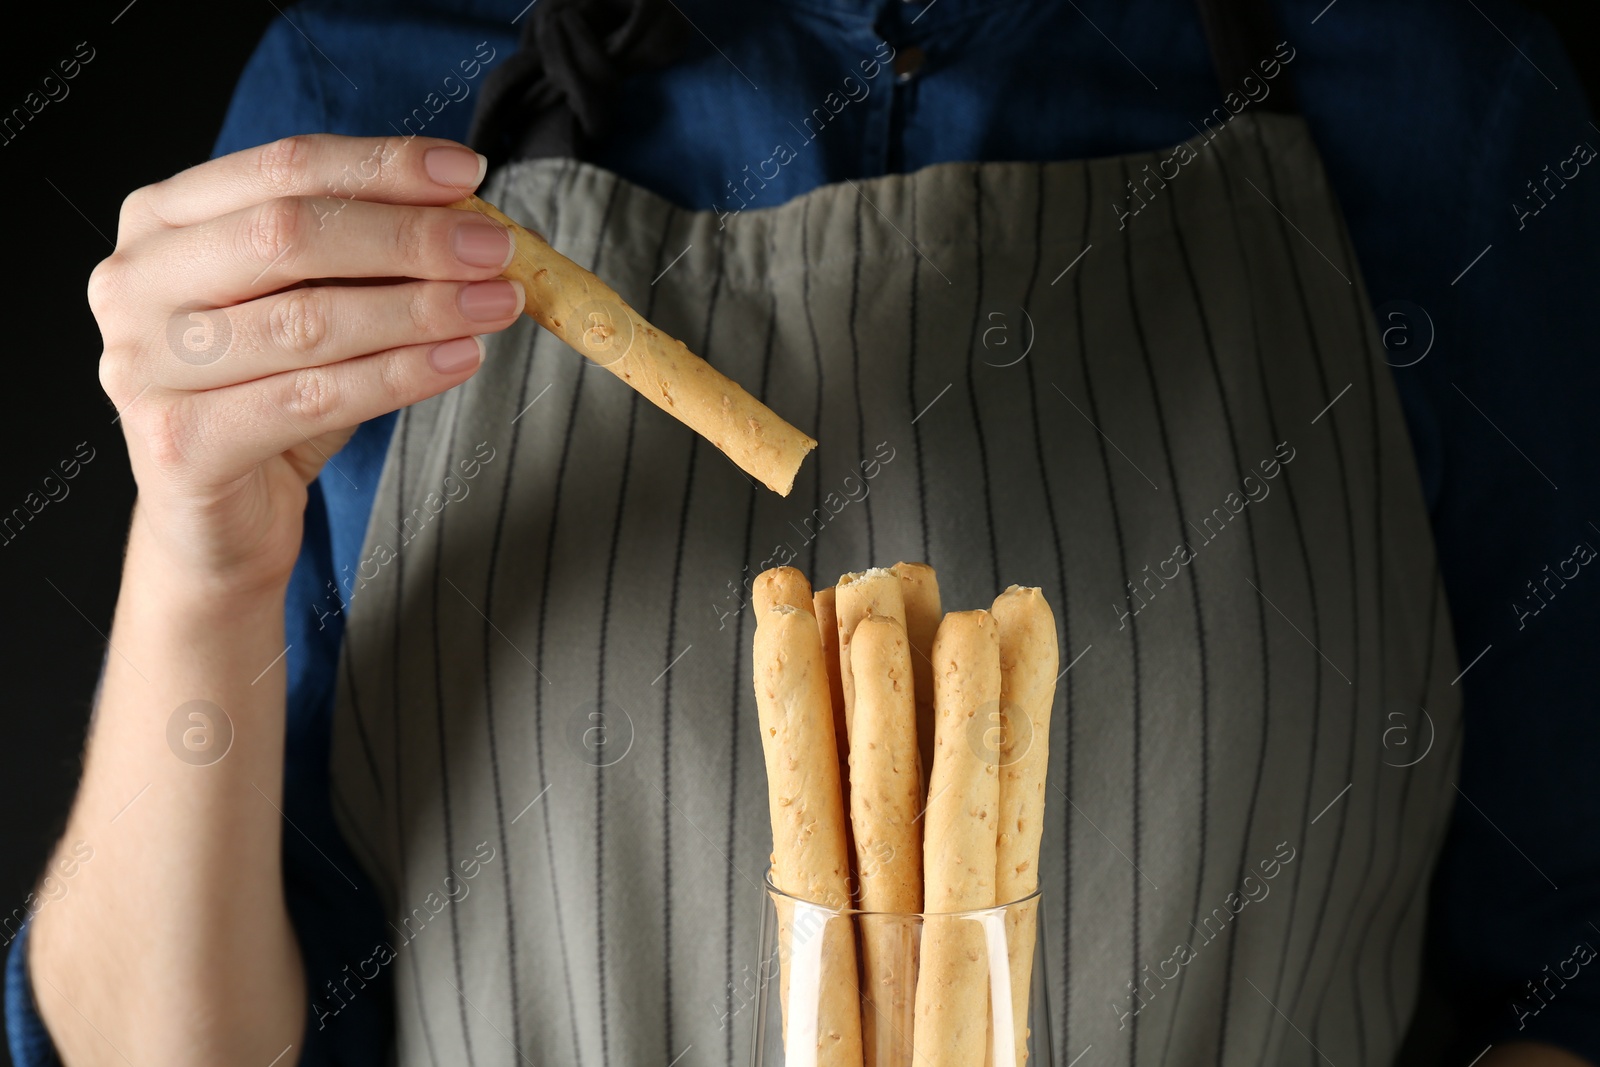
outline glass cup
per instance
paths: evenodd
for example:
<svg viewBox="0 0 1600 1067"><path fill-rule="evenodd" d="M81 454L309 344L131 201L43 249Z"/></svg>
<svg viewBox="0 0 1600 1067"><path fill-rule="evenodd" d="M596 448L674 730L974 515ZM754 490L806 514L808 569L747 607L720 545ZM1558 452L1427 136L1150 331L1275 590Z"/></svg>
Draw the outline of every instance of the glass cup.
<svg viewBox="0 0 1600 1067"><path fill-rule="evenodd" d="M800 900L779 890L767 874L757 973L752 1067L1052 1067L1039 893L996 907L942 915L866 912Z"/></svg>

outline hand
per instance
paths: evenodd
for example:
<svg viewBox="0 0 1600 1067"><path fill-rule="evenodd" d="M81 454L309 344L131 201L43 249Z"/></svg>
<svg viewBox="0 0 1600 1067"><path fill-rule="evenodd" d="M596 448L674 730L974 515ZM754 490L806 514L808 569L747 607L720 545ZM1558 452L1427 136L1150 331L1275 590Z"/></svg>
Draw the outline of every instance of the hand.
<svg viewBox="0 0 1600 1067"><path fill-rule="evenodd" d="M443 206L471 194L484 175L482 156L441 139L294 137L204 163L130 195L123 204L116 248L89 278L88 296L104 340L100 382L120 414L139 495L136 531L164 559L227 591L268 590L286 582L299 548L307 486L362 421L429 397L471 378L482 361L481 335L506 328L520 315L526 294L517 283L497 279L513 248L505 229L481 216Z"/></svg>

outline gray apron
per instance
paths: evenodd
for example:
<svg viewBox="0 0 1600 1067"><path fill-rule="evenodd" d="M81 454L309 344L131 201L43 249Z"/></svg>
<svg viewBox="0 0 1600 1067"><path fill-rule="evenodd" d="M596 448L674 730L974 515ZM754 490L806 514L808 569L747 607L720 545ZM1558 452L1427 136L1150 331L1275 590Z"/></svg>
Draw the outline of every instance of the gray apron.
<svg viewBox="0 0 1600 1067"><path fill-rule="evenodd" d="M507 166L484 194L610 282L643 313L821 441L787 500L755 486L719 453L526 320L497 337L472 382L401 413L376 500L342 654L332 754L333 795L343 830L385 896L394 957L400 1065L735 1065L749 1062L759 920L770 839L750 668L746 582L764 567L791 562L817 581L906 558L936 566L947 610L986 606L1009 582L1041 586L1057 615L1062 645L1041 866L1051 1035L1057 1067L1093 1048L1091 1064L1387 1064L1416 1000L1428 878L1446 825L1460 738L1455 655L1414 458L1342 222L1304 122L1248 112L1212 140L1124 158L1041 164L954 164L816 190L780 207L727 217L686 212L591 165L545 160Z"/></svg>

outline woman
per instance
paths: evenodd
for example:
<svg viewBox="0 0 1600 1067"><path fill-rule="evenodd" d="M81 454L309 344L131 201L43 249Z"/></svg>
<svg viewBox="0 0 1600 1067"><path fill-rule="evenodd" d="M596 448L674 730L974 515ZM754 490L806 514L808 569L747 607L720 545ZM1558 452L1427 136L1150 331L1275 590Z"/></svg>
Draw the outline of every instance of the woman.
<svg viewBox="0 0 1600 1067"><path fill-rule="evenodd" d="M1384 16L1287 4L1272 21L1254 5L1055 8L934 3L626 6L541 3L530 11L305 9L272 31L240 88L218 159L129 197L113 254L89 288L141 491L83 785L65 840L94 843L68 907L43 910L15 952L49 1039L14 1008L23 1058L266 1061L374 1060L391 1038L399 1061L738 1062L753 1022L745 991L765 854L741 582L788 551L813 579L904 558L934 563L951 606L970 606L1013 580L1043 586L1063 625L1043 872L1055 1057L1178 1062L1391 1061L1413 1013L1428 915L1466 1051L1486 1064L1568 1064L1600 1056L1576 950L1586 853L1563 859L1539 821L1580 770L1578 645L1596 613L1514 594L1583 532L1576 504L1594 476L1565 461L1558 500L1461 401L1511 411L1574 367L1550 354L1508 382L1490 358L1520 321L1537 320L1550 349L1582 335L1574 278L1594 267L1595 198L1574 178L1507 220L1503 202L1586 135L1578 108L1543 97L1541 75L1573 80L1537 25L1514 22L1516 48L1454 8ZM442 206L481 189L823 443L787 501L750 486L687 433L520 319L504 235ZM1412 299L1477 344L1390 371L1368 312L1365 289ZM1564 740L1512 732L1511 697L1537 684ZM1442 68L1415 69L1380 40L1447 40ZM1439 852L1456 797L1473 797L1535 865L1468 811ZM1572 450L1547 421L1528 447L1544 468ZM1596 818L1587 796L1559 809L1582 830ZM1545 604L1574 613L1530 639Z"/></svg>

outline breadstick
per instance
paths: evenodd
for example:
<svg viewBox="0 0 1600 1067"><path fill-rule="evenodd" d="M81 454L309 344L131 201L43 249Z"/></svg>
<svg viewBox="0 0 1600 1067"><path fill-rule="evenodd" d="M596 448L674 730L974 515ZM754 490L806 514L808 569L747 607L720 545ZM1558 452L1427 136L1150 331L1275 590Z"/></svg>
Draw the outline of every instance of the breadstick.
<svg viewBox="0 0 1600 1067"><path fill-rule="evenodd" d="M1053 615L1040 589L1011 586L995 600L991 611L998 628L1001 673L1000 710L1002 731L996 885L997 905L1028 898L1038 887L1038 861L1043 822L1049 734L1058 662L1056 626ZM1017 1067L1027 1061L1028 1003L1035 944L1037 901L1009 910L1006 915Z"/></svg>
<svg viewBox="0 0 1600 1067"><path fill-rule="evenodd" d="M933 647L936 726L934 762L925 821L925 923L915 1001L915 1060L917 1067L973 1067L984 1063L987 1050L989 987L987 943L983 926L972 918L945 914L995 906L996 821L999 803L999 778L994 757L985 754L980 741L988 718L997 709L1000 692L1000 664L997 627L987 610L948 613L940 624Z"/></svg>
<svg viewBox="0 0 1600 1067"><path fill-rule="evenodd" d="M911 644L917 720L918 746L922 769L922 785L925 793L933 763L934 717L932 670L932 644L942 616L938 583L935 569L924 563L899 562L889 569L900 579L906 617L906 632Z"/></svg>
<svg viewBox="0 0 1600 1067"><path fill-rule="evenodd" d="M856 626L851 644L855 695L853 736L849 757L851 818L859 876L859 907L862 911L913 914L922 911L922 864L919 822L921 789L909 643L901 624L887 617L867 616ZM916 930L908 921L885 915L862 916L861 942L863 983L862 1032L866 1067L910 1067L913 1025Z"/></svg>
<svg viewBox="0 0 1600 1067"><path fill-rule="evenodd" d="M858 623L869 614L892 619L905 628L905 607L899 579L887 569L875 568L863 572L846 574L838 580L836 602L841 687L847 741L853 738L852 711L854 700L850 651L852 635Z"/></svg>
<svg viewBox="0 0 1600 1067"><path fill-rule="evenodd" d="M836 739L839 743L838 751L844 807L847 816L851 810L848 762L848 733L845 725L843 696L841 685L835 587L826 586L814 592L813 607L820 633L829 678ZM853 829L847 817L846 823L848 854L854 862Z"/></svg>
<svg viewBox="0 0 1600 1067"><path fill-rule="evenodd" d="M811 586L802 572L792 567L776 567L761 572L752 583L752 601L758 622L776 605L786 605L808 613L812 611L812 595Z"/></svg>
<svg viewBox="0 0 1600 1067"><path fill-rule="evenodd" d="M769 568L757 576L752 587L752 598L758 619L777 604L786 604L802 611L814 611L817 620L829 681L830 701L832 705L836 743L845 739L842 698L839 691L838 638L834 613L834 588L826 587L813 596L809 582L798 569L790 567ZM839 772L844 810L847 816L850 810L847 753L845 746L840 744L838 750ZM847 856L853 861L854 855L848 817L845 823Z"/></svg>
<svg viewBox="0 0 1600 1067"><path fill-rule="evenodd" d="M624 380L644 397L712 443L743 470L782 496L788 496L801 463L818 442L788 423L678 341L656 329L592 273L553 250L546 241L474 195L449 206L476 211L509 228L516 245L515 256L501 276L521 283L526 291L525 312L580 353Z"/></svg>
<svg viewBox="0 0 1600 1067"><path fill-rule="evenodd" d="M757 619L752 664L768 781L769 811L772 828L774 881L785 894L832 908L850 908L848 866L832 714L820 637L813 615L790 605L776 605ZM860 1015L853 925L847 916L821 921L820 963L801 972L801 961L816 959L815 928L794 920L791 908L780 908L780 994L785 1005L786 1046L789 1063L814 1063L819 1067L861 1067ZM790 1009L791 982L797 973L809 974L812 981L800 990L808 1004L815 997L816 1017Z"/></svg>

